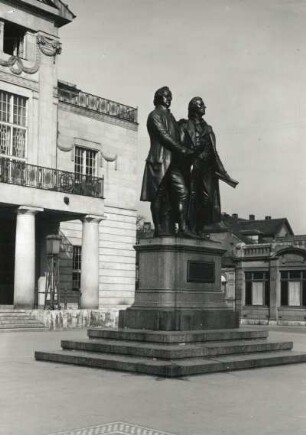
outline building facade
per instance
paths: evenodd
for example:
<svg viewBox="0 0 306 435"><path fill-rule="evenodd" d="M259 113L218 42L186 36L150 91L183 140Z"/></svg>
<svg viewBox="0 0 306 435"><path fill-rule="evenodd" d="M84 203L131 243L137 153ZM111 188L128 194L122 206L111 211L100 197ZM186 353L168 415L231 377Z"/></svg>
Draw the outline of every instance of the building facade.
<svg viewBox="0 0 306 435"><path fill-rule="evenodd" d="M250 215L248 219L242 219L236 214L230 216L224 214L220 230L210 236L215 240L222 242L227 250L223 260L222 278L222 284L226 297L227 302L239 312L242 324L291 324L306 325L306 236L294 234L289 223L286 218L273 219L269 216L261 220L256 220L254 215Z"/></svg>
<svg viewBox="0 0 306 435"><path fill-rule="evenodd" d="M59 80L57 74L57 60L62 48L59 36L59 28L72 22L75 16L61 0L1 0L0 31L0 278L0 305L31 309L44 306L49 260L46 250L46 237L53 234L60 235L59 284L61 303L67 305L71 303L85 309L95 309L107 306L129 305L133 300L135 287L135 253L133 247L136 235L136 205L137 109L81 91L77 86Z"/></svg>

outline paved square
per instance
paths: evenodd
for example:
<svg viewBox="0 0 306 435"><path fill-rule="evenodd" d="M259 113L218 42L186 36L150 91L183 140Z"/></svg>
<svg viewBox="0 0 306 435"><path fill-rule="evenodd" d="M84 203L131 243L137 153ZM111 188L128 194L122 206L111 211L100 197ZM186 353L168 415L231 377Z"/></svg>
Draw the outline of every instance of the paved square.
<svg viewBox="0 0 306 435"><path fill-rule="evenodd" d="M160 434L185 435L306 435L306 364L299 364L251 370L195 376L182 379L167 379L143 375L40 362L34 360L34 350L59 350L60 339L85 339L87 330L12 333L0 333L0 434L5 435L98 434L112 422L121 422L134 430L134 434L145 434L145 430ZM293 340L295 351L306 351L306 327L284 328L270 328L270 340ZM115 428L112 434L124 434L124 430Z"/></svg>
<svg viewBox="0 0 306 435"><path fill-rule="evenodd" d="M130 424L122 422L115 422L107 424L91 427L69 431L51 434L48 435L98 435L102 434L107 435L175 435L168 433L159 431L152 429Z"/></svg>

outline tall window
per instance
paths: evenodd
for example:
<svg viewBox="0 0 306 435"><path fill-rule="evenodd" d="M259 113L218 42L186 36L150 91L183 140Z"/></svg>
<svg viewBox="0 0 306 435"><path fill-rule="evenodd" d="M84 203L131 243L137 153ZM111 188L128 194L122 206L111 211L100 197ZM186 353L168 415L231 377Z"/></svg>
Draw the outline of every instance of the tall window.
<svg viewBox="0 0 306 435"><path fill-rule="evenodd" d="M245 305L260 306L269 306L269 272L259 272L256 271L252 272L246 272L245 275L246 288L245 295Z"/></svg>
<svg viewBox="0 0 306 435"><path fill-rule="evenodd" d="M25 39L26 29L18 25L9 22L5 22L4 26L3 49L4 53L11 55L17 56L23 58L25 57Z"/></svg>
<svg viewBox="0 0 306 435"><path fill-rule="evenodd" d="M281 271L281 305L284 306L296 306L294 307L306 306L306 271L294 270L289 271Z"/></svg>
<svg viewBox="0 0 306 435"><path fill-rule="evenodd" d="M81 246L73 246L73 256L72 277L72 289L75 290L80 290L81 272Z"/></svg>
<svg viewBox="0 0 306 435"><path fill-rule="evenodd" d="M97 162L96 164L97 156L97 152L93 150L80 147L75 147L75 170L76 180L80 181L92 176L96 176L96 170Z"/></svg>
<svg viewBox="0 0 306 435"><path fill-rule="evenodd" d="M27 130L27 99L23 97L0 90L0 155L4 155L17 158L24 159L25 157Z"/></svg>

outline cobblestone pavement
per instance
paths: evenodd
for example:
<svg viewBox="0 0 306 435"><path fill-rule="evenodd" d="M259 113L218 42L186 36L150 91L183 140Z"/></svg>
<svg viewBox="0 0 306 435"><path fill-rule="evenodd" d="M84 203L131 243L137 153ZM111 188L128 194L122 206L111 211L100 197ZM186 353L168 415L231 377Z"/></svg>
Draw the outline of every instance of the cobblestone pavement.
<svg viewBox="0 0 306 435"><path fill-rule="evenodd" d="M165 379L141 375L38 362L33 357L34 350L58 350L61 339L86 338L86 331L74 330L72 331L8 333L0 333L0 435L44 435L58 433L74 435L97 434L173 435L250 434L301 435L306 433L306 364L302 364L197 376L181 379ZM294 350L306 351L306 327L272 327L269 338L276 340L294 340Z"/></svg>

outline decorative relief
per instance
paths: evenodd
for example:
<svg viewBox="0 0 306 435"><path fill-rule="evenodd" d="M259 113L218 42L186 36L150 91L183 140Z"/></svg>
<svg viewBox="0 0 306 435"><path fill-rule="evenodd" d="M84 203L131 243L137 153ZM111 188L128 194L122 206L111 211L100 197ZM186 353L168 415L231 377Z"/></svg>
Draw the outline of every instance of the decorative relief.
<svg viewBox="0 0 306 435"><path fill-rule="evenodd" d="M36 73L39 69L40 63L40 51L36 49L36 57L34 65L30 67L28 67L24 64L24 60L18 57L13 55L6 61L2 59L0 59L0 65L6 67L8 67L13 74L19 75L23 72L27 73L28 74L32 74Z"/></svg>
<svg viewBox="0 0 306 435"><path fill-rule="evenodd" d="M19 75L23 72L29 74L35 74L39 70L41 57L41 52L45 55L51 57L51 56L55 57L56 55L61 53L62 48L60 42L44 35L38 34L36 38L35 57L35 63L31 66L26 66L25 62L27 61L17 56L12 55L6 60L0 59L0 66L8 67L13 74Z"/></svg>
<svg viewBox="0 0 306 435"><path fill-rule="evenodd" d="M61 43L57 40L47 37L41 34L37 34L37 44L40 48L41 52L47 56L56 56L57 54L61 54L62 48Z"/></svg>
<svg viewBox="0 0 306 435"><path fill-rule="evenodd" d="M119 169L118 168L118 164L117 163L118 159L118 155L117 154L113 156L112 156L105 154L102 150L101 152L102 160L103 158L107 163L111 162L115 162L115 170ZM103 165L103 160L102 161L102 167Z"/></svg>

